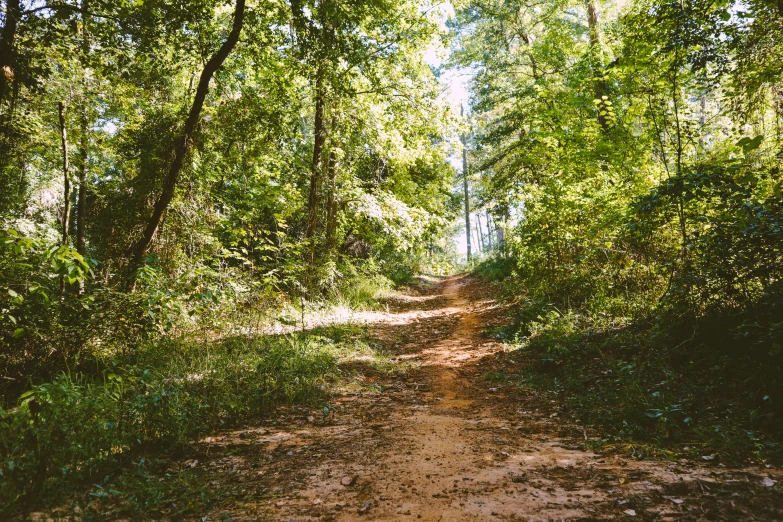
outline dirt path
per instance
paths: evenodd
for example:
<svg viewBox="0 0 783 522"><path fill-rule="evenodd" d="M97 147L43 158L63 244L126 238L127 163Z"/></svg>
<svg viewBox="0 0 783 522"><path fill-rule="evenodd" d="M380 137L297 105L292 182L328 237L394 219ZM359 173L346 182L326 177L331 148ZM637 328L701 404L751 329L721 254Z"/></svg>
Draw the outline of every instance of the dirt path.
<svg viewBox="0 0 783 522"><path fill-rule="evenodd" d="M521 387L500 387L484 378L492 371L516 372L524 363L522 357L481 333L488 323L504 320L501 308L483 296L480 284L455 276L435 285L427 294L404 298L384 317L373 316L372 332L384 349L413 365L408 374L392 376L356 367L367 392L346 393L335 402L335 420L323 422L319 413L292 410L272 424L205 440L201 466L215 475L213 487L232 489L235 500L217 507L205 520L335 520L421 520L425 521L500 520L783 520L783 514L771 494L781 477L777 469L732 470L713 463L633 460L628 451L600 455L583 450L588 431L560 419L556 399Z"/></svg>

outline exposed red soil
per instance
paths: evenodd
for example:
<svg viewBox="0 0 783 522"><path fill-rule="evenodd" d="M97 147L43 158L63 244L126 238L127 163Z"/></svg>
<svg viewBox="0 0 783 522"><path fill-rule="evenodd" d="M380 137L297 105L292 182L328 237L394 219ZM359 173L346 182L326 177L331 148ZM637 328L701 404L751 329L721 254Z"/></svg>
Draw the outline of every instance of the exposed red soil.
<svg viewBox="0 0 783 522"><path fill-rule="evenodd" d="M389 313L372 315L371 334L396 360L414 363L407 372L389 375L355 364L348 369L376 390L347 393L334 399L335 416L324 421L322 412L291 409L271 424L209 438L199 445L198 468L211 475L212 488L231 488L233 499L224 501L203 520L347 521L352 520L632 520L783 520L780 491L782 472L769 468L732 469L713 462L634 460L628 452L597 454L584 449L589 431L559 417L557 397L520 386L500 386L484 378L492 371L514 372L526 364L523 357L482 333L487 327L507 320L504 308L490 298L480 282L456 276L394 302Z"/></svg>

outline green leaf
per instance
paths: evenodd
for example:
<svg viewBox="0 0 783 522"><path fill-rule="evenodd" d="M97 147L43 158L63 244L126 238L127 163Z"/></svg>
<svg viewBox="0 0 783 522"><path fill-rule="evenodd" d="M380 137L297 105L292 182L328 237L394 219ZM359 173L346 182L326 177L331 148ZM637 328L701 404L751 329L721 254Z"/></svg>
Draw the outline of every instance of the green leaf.
<svg viewBox="0 0 783 522"><path fill-rule="evenodd" d="M758 135L753 138L744 137L737 142L737 145L741 147L746 154L758 148L765 137L762 135Z"/></svg>

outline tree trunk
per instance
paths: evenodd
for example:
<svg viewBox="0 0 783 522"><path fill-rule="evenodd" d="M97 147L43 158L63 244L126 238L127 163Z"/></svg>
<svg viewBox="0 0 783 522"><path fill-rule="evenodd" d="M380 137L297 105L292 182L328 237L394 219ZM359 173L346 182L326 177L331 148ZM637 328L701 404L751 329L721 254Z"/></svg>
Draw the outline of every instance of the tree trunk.
<svg viewBox="0 0 783 522"><path fill-rule="evenodd" d="M606 92L606 84L603 78L604 72L603 53L601 47L601 36L600 32L598 7L594 1L589 1L587 7L589 33L591 58L595 79L594 90L596 99L601 100ZM609 127L606 115L600 113L608 108L604 105L598 105L598 122L604 132L608 131Z"/></svg>
<svg viewBox="0 0 783 522"><path fill-rule="evenodd" d="M70 200L69 158L69 154L67 137L67 133L65 125L65 107L63 102L59 102L58 107L63 159L63 193L64 197L63 201L62 232L62 245L67 247L69 236ZM64 275L60 275L60 295L63 296L65 289L65 282Z"/></svg>
<svg viewBox="0 0 783 522"><path fill-rule="evenodd" d="M467 152L467 137L463 134L461 137L463 148L462 154L463 186L464 197L465 217L466 238L467 246L467 261L471 261L471 236L470 215L469 194L468 175ZM464 115L462 106L461 108L461 116Z"/></svg>
<svg viewBox="0 0 783 522"><path fill-rule="evenodd" d="M337 209L336 178L336 170L337 166L334 152L330 151L328 159L327 169L328 191L326 206L327 212L326 235L326 241L327 255L331 256L335 250L335 238L337 222Z"/></svg>
<svg viewBox="0 0 783 522"><path fill-rule="evenodd" d="M77 201L76 230L76 247L79 254L85 255L85 236L86 214L86 187L88 156L88 145L89 141L88 132L89 126L86 112L87 108L83 106L80 121L80 130L81 134L80 138L79 173L79 183Z"/></svg>
<svg viewBox="0 0 783 522"><path fill-rule="evenodd" d="M82 93L82 104L80 118L80 141L79 182L77 205L76 247L79 254L84 255L85 251L86 200L86 183L88 163L89 130L88 101L88 86L86 65L83 64ZM87 23L89 0L82 0L82 60L86 60L89 55L90 46Z"/></svg>
<svg viewBox="0 0 783 522"><path fill-rule="evenodd" d="M481 223L481 216L478 212L476 217L480 248L478 249L482 252L486 250L485 241L483 230Z"/></svg>
<svg viewBox="0 0 783 522"><path fill-rule="evenodd" d="M5 23L0 40L0 102L2 102L8 91L8 85L12 83L15 72L15 61L13 57L15 39L19 20L20 21L22 13L22 8L20 0L7 0L5 14Z"/></svg>
<svg viewBox="0 0 783 522"><path fill-rule="evenodd" d="M509 212L507 208L503 209L500 215L501 219L501 224L495 223L496 227L497 241L498 248L501 253L501 256L505 257L506 251L505 239L505 235L504 228L507 222Z"/></svg>
<svg viewBox="0 0 783 522"><path fill-rule="evenodd" d="M213 75L221 66L237 43L243 24L245 12L245 0L236 0L236 4L232 28L228 37L217 51L206 64L201 74L192 106L181 135L176 140L174 146L174 158L164 181L162 193L153 208L153 212L141 238L133 248L133 269L141 264L143 258L162 220L164 214L173 198L178 180L183 167L185 158L190 149L192 137L199 119L203 104L209 88L209 83Z"/></svg>
<svg viewBox="0 0 783 522"><path fill-rule="evenodd" d="M69 236L70 204L70 190L69 167L69 154L67 137L67 133L65 125L65 107L63 102L59 102L58 106L59 112L59 120L61 135L63 162L63 177L64 183L63 187L64 199L64 206L62 222L62 245L67 245Z"/></svg>
<svg viewBox="0 0 783 522"><path fill-rule="evenodd" d="M493 246L492 233L490 214L488 210L486 210L486 222L487 232L488 246L490 250L491 250Z"/></svg>
<svg viewBox="0 0 783 522"><path fill-rule="evenodd" d="M309 260L312 264L315 259L315 236L318 220L318 208L319 200L318 196L320 177L320 169L321 157L326 136L324 125L324 96L323 81L324 69L323 64L319 64L316 74L315 85L314 139L314 144L311 168L310 185L308 201L308 220L306 232L306 238L310 244L310 253Z"/></svg>

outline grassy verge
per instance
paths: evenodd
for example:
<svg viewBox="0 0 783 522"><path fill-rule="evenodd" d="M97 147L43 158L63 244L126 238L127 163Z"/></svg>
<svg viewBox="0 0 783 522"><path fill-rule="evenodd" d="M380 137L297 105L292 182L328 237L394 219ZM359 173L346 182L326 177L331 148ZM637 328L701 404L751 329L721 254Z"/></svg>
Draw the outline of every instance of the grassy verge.
<svg viewBox="0 0 783 522"><path fill-rule="evenodd" d="M137 348L127 357L95 358L96 371L89 374L62 374L53 381L35 386L22 396L18 406L0 413L0 511L6 517L18 516L31 509L58 508L77 515L99 510L100 503L121 504L130 516L154 516L158 505L176 503L186 515L189 504L202 506L210 500L198 478L186 471L160 473L166 457L183 450L187 444L205 435L226 428L264 420L280 405L302 404L314 406L325 404L331 391L341 383L342 367L357 361L386 372L390 362L366 342L364 329L353 325L339 325L279 336L233 337L205 344L166 339Z"/></svg>
<svg viewBox="0 0 783 522"><path fill-rule="evenodd" d="M640 318L621 317L608 312L565 308L548 301L520 298L509 278L500 287L519 303L514 324L489 333L524 355L528 363L519 375L492 374L486 378L548 391L554 394L572 420L594 428L601 437L593 443L606 446L631 444L637 446L636 457L655 453L670 456L687 456L715 463L737 464L750 461L780 463L783 457L779 442L783 437L779 399L781 392L779 353L763 337L748 334L748 325L758 320L759 314L753 310L733 315L708 315L685 321L673 315L670 309L657 309ZM502 281L506 271L500 261L480 268L479 274L491 281Z"/></svg>

